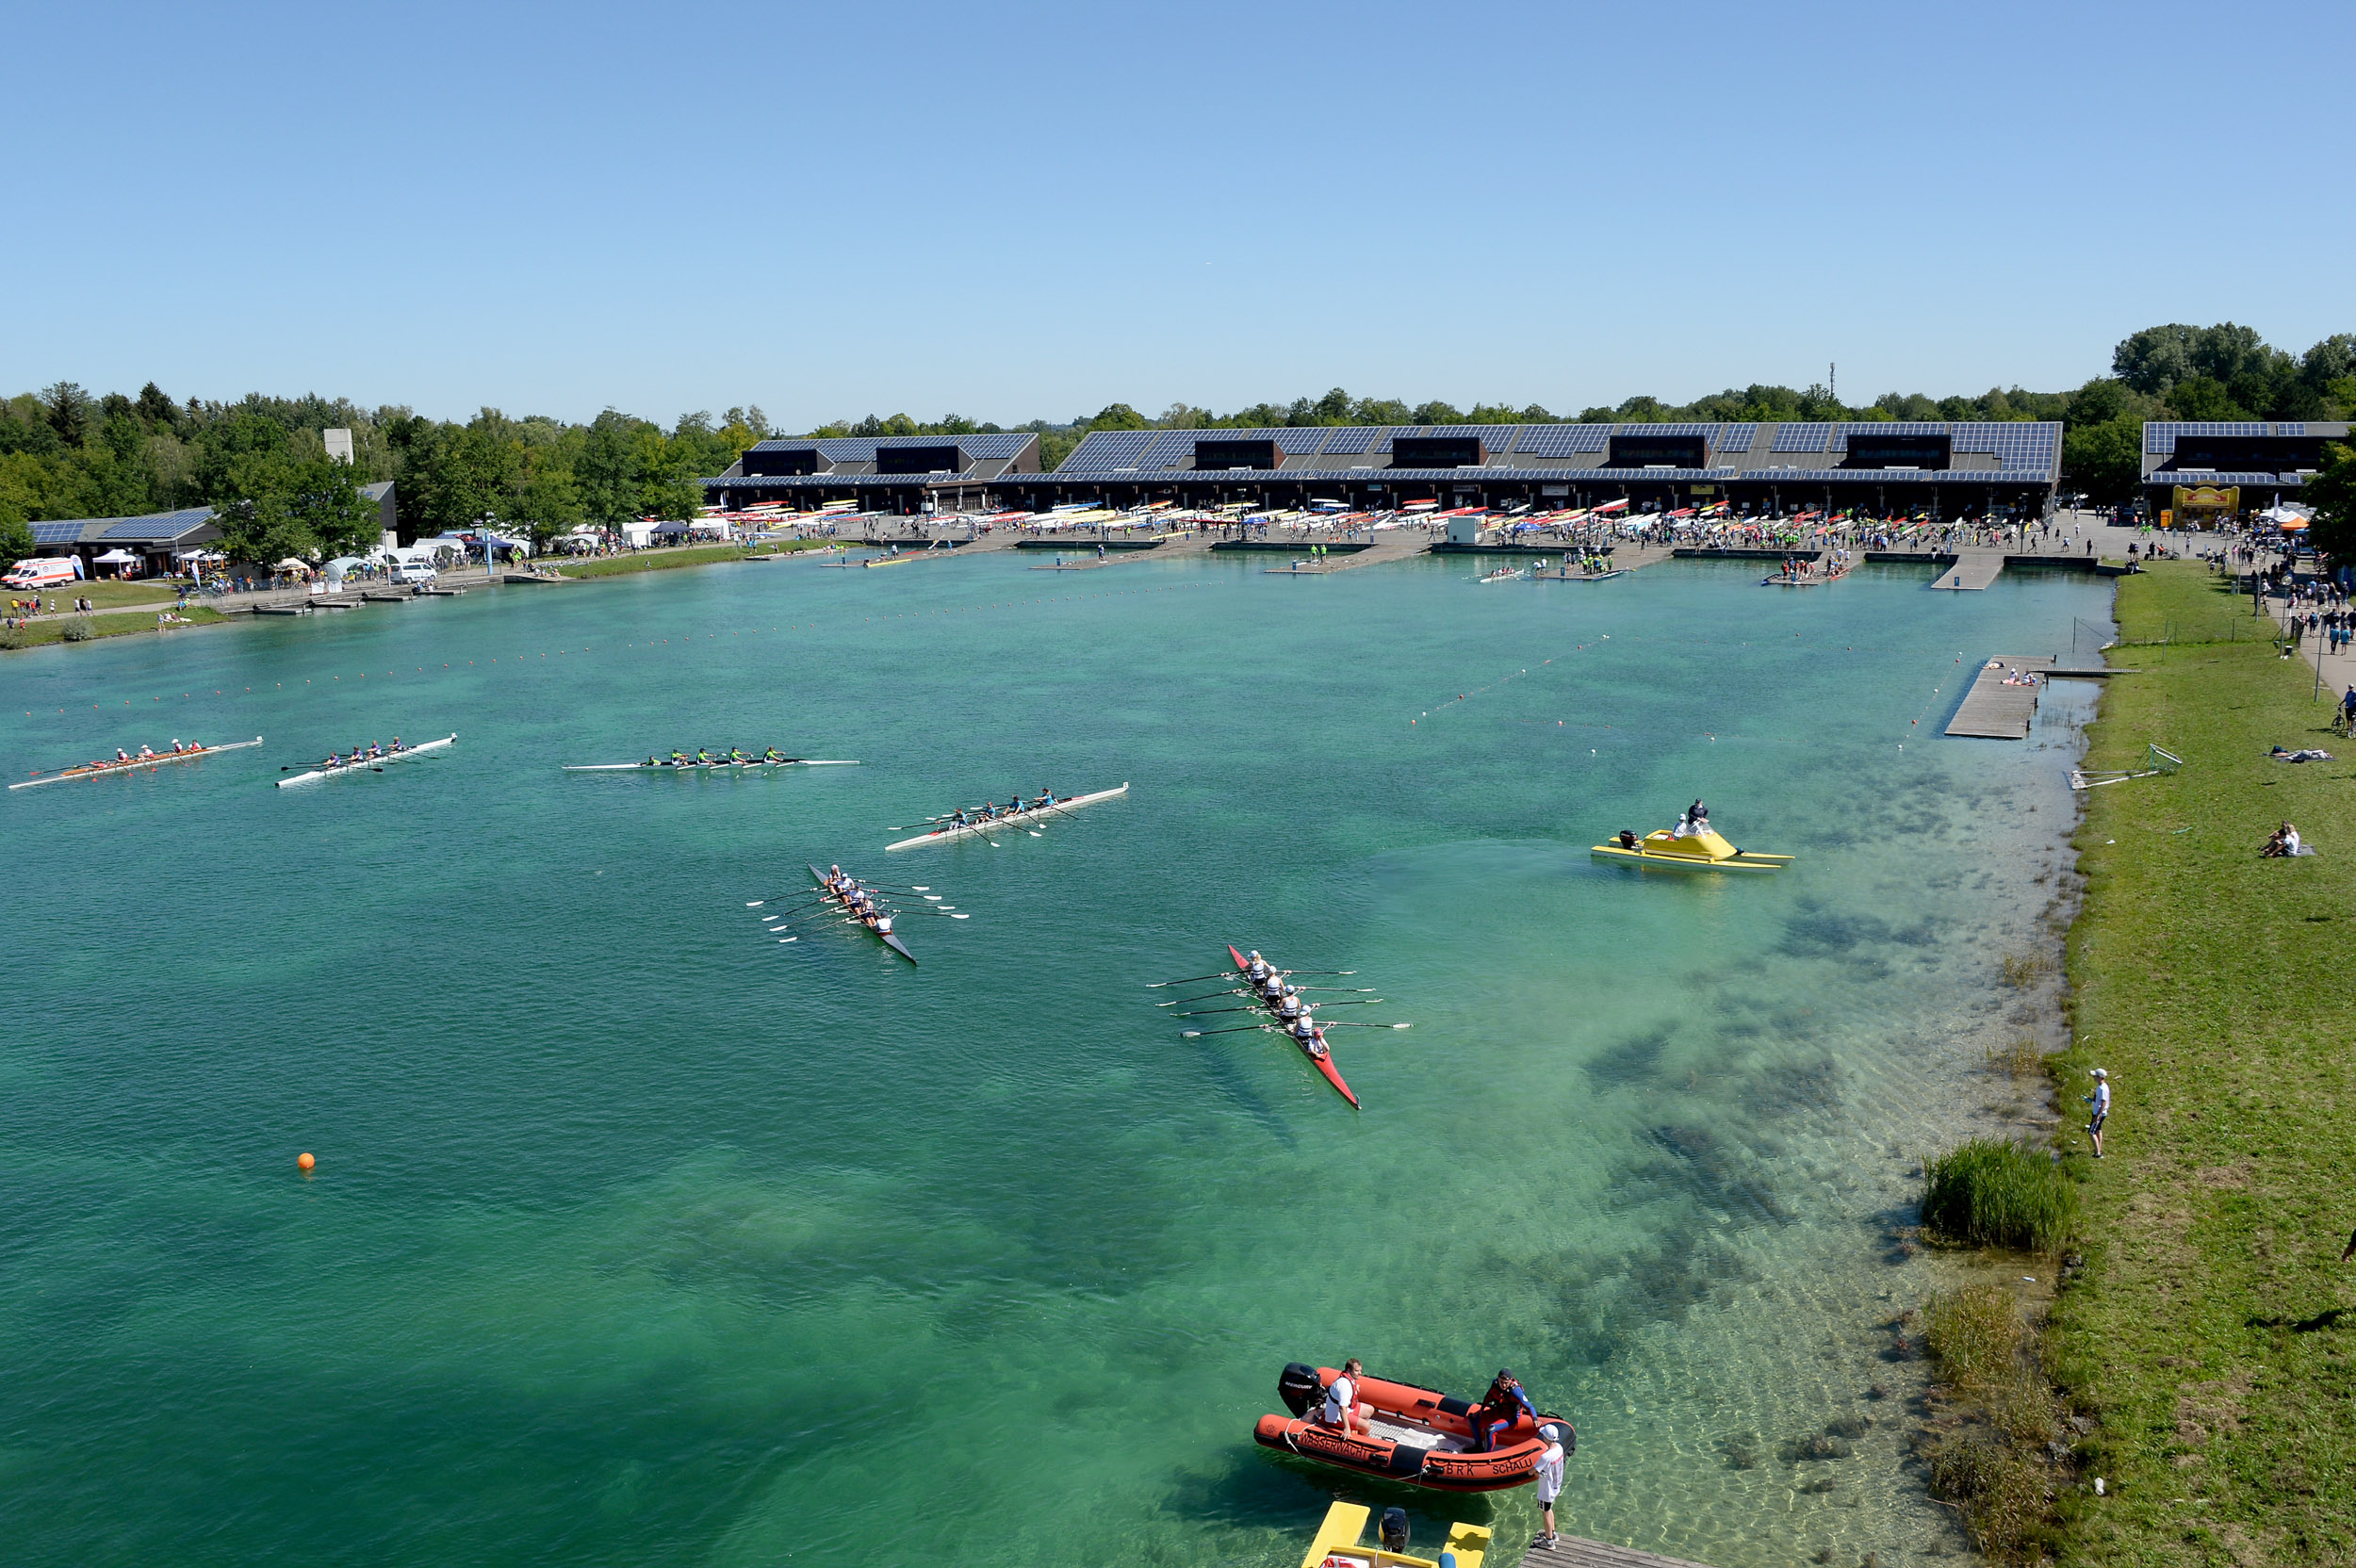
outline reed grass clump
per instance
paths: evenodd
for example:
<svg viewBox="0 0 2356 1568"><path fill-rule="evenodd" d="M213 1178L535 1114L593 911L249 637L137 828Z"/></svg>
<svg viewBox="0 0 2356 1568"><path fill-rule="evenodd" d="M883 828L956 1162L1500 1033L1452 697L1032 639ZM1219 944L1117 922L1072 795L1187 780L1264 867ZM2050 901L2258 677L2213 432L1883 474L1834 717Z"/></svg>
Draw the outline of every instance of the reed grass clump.
<svg viewBox="0 0 2356 1568"><path fill-rule="evenodd" d="M2033 953L2007 956L2001 961L2005 983L2017 988L2024 988L2034 984L2047 972L2052 965L2044 954Z"/></svg>
<svg viewBox="0 0 2356 1568"><path fill-rule="evenodd" d="M2047 1155L2002 1139L1973 1138L1927 1163L1922 1210L1924 1230L1939 1238L1959 1244L2053 1252L2070 1241L2080 1215L2077 1189Z"/></svg>
<svg viewBox="0 0 2356 1568"><path fill-rule="evenodd" d="M2037 1341L2012 1295L1999 1284L1986 1283L1962 1287L1933 1299L1926 1314L1925 1342L1942 1379L1934 1402L1948 1414L1925 1454L1935 1494L1960 1506L1976 1546L1994 1562L2034 1561L2053 1531L2055 1488L2062 1476L2051 1447L2062 1424L2060 1408L2038 1365Z"/></svg>
<svg viewBox="0 0 2356 1568"><path fill-rule="evenodd" d="M94 631L87 617L77 617L63 622L60 635L64 641L76 643L93 639Z"/></svg>
<svg viewBox="0 0 2356 1568"><path fill-rule="evenodd" d="M1986 1047L1986 1056L1990 1066L2004 1071L2014 1078L2026 1077L2037 1071L2041 1062L2043 1053L2035 1035L2023 1032L2002 1045L1991 1043Z"/></svg>

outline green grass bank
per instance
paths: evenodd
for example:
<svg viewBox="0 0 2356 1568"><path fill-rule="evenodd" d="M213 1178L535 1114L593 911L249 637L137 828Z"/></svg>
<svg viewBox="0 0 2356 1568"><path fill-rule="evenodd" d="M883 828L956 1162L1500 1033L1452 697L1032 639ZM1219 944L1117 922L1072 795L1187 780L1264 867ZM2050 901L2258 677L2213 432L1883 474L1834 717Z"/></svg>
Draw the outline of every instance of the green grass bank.
<svg viewBox="0 0 2356 1568"><path fill-rule="evenodd" d="M2328 735L2329 701L2311 701L2312 669L2276 657L2248 607L2201 566L2167 562L2119 583L2118 666L2141 670L2111 680L2090 736L2087 767L2133 768L2154 741L2186 760L2182 772L2090 791L2079 839L2086 897L2068 942L2074 1045L2053 1062L2064 1111L2080 1113L2093 1066L2108 1069L2116 1090L2103 1161L2092 1160L2081 1116L2061 1139L2080 1191L2086 1269L2055 1303L2044 1349L2048 1368L2098 1426L2082 1446L2088 1485L2065 1497L2065 1562L2113 1565L2356 1563L2356 1269L2338 1261L2356 1214L2356 748ZM2284 819L2320 851L2310 858L2261 860L2260 843ZM2340 760L2292 766L2266 759L2272 744L2336 750Z"/></svg>
<svg viewBox="0 0 2356 1568"><path fill-rule="evenodd" d="M594 578L718 564L748 558L748 553L739 545L706 547L679 547L640 551L621 556L570 560L559 558L544 563L567 579ZM788 541L760 547L752 555L788 554L806 550L824 549L838 541L813 539Z"/></svg>
<svg viewBox="0 0 2356 1568"><path fill-rule="evenodd" d="M0 649L11 650L85 639L69 635L69 629L78 626L87 630L90 639L180 629L189 626L218 624L228 618L207 607L193 605L180 612L184 618L180 627L158 627L155 617L158 611L170 605L172 596L167 593L153 608L140 612L46 617L35 621L25 627L0 631Z"/></svg>

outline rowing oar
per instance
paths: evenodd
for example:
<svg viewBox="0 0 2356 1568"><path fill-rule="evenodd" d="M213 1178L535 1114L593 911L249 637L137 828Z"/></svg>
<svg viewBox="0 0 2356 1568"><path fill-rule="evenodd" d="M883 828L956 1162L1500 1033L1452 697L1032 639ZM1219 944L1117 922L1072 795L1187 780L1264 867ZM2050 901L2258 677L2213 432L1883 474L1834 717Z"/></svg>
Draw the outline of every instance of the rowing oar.
<svg viewBox="0 0 2356 1568"><path fill-rule="evenodd" d="M1235 977L1235 972L1229 971L1170 982L1147 983L1147 988L1160 988L1181 984L1187 984L1215 979Z"/></svg>
<svg viewBox="0 0 2356 1568"><path fill-rule="evenodd" d="M1294 988L1298 992L1353 993L1370 992L1377 988Z"/></svg>
<svg viewBox="0 0 2356 1568"><path fill-rule="evenodd" d="M1218 997L1245 995L1250 993L1240 988L1233 988L1185 999L1174 999L1154 1004L1158 1007L1172 1007L1189 1004L1195 1002L1214 999Z"/></svg>
<svg viewBox="0 0 2356 1568"><path fill-rule="evenodd" d="M1222 1033L1236 1032L1244 1032L1253 1030L1274 1030L1276 1026L1267 1023L1250 1025L1233 1026L1208 1030L1190 1030L1182 1032L1182 1037L1189 1038Z"/></svg>
<svg viewBox="0 0 2356 1568"><path fill-rule="evenodd" d="M1402 1030L1412 1028L1412 1022L1382 1023L1362 1023L1344 1021L1338 1021L1328 1023L1319 1023L1320 1028L1348 1027L1362 1027L1381 1029Z"/></svg>

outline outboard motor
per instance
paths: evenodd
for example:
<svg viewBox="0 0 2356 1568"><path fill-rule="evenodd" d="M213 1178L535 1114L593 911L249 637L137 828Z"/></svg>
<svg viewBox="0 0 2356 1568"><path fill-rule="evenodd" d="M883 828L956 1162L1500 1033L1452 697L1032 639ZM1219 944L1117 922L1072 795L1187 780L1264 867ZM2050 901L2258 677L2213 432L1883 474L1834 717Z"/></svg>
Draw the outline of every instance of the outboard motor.
<svg viewBox="0 0 2356 1568"><path fill-rule="evenodd" d="M1280 1399L1295 1417L1305 1417L1312 1404L1322 1399L1323 1386L1317 1368L1301 1364L1287 1364L1280 1377L1278 1391Z"/></svg>
<svg viewBox="0 0 2356 1568"><path fill-rule="evenodd" d="M1408 1516L1404 1508L1395 1506L1384 1509L1381 1518L1380 1532L1382 1545L1385 1551L1403 1555L1408 1552L1411 1533Z"/></svg>

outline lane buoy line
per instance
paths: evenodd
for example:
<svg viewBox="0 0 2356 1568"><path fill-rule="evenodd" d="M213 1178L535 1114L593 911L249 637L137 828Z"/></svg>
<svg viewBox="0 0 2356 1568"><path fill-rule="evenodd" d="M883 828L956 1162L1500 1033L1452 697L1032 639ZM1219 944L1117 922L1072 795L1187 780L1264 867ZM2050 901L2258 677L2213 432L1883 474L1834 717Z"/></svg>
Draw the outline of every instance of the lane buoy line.
<svg viewBox="0 0 2356 1568"><path fill-rule="evenodd" d="M1055 605L1176 591L1224 584L1216 580L1203 580L1126 590L1109 590L1101 593L1064 596L900 613L893 618L908 614L950 614ZM830 621L777 625L732 629L731 635L741 635L746 629L757 635L763 631L815 631L834 629L841 623ZM664 638L644 645L625 641L625 650L652 650L671 645L672 639ZM225 688L214 689L210 695L234 701L239 696L255 693L255 687L248 686L234 694ZM594 645L577 649L567 646L552 650L560 656L568 656L576 650L585 655L596 651ZM197 702L210 700L198 693L184 692L172 700ZM505 655L512 667L521 665L530 655L523 653ZM412 670L431 677L437 672L421 663ZM323 676L333 685L339 685L343 678L339 673ZM304 685L314 685L320 676L300 678ZM476 668L477 661L465 660L457 668ZM270 690L285 690L286 681L276 681ZM445 661L438 668L447 672L455 666ZM498 665L501 656L491 656L486 663ZM357 672L355 679L368 679L369 672ZM123 698L123 706L134 706L135 698ZM150 696L156 704L166 699L161 694ZM100 710L103 704L93 701L91 710ZM385 678L397 677L398 671L386 670ZM63 715L69 710L61 706L54 714ZM25 717L36 717L36 710L25 710ZM705 634L708 641L716 639L716 632ZM536 657L545 660L549 654L543 650ZM604 645L611 652L610 643Z"/></svg>

